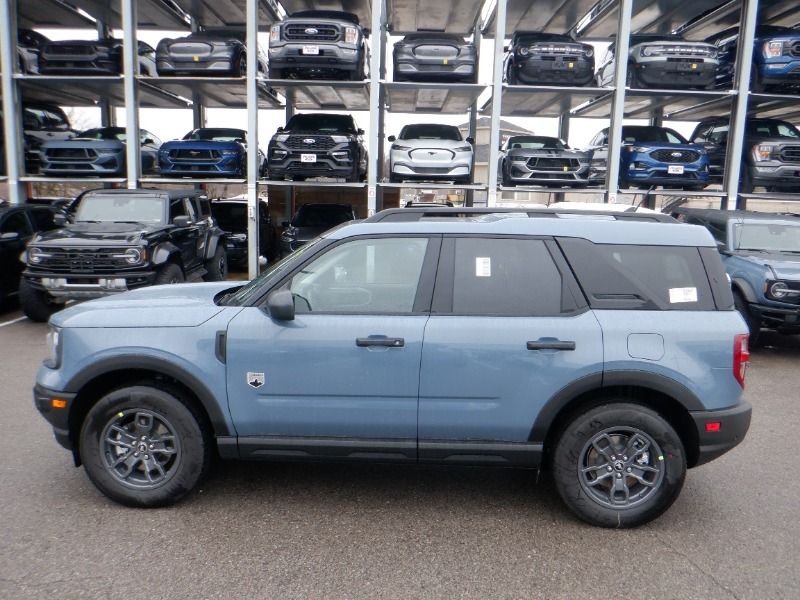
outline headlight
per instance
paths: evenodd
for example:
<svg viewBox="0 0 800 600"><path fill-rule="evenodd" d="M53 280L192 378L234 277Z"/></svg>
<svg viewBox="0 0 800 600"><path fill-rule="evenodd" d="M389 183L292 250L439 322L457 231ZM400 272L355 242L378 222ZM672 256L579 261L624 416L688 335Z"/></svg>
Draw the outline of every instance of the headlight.
<svg viewBox="0 0 800 600"><path fill-rule="evenodd" d="M759 162L768 161L771 159L771 155L773 148L773 146L761 144L753 146L753 155L754 161Z"/></svg>
<svg viewBox="0 0 800 600"><path fill-rule="evenodd" d="M52 257L52 254L44 251L40 248L36 247L29 247L27 251L28 262L31 264L40 264L48 258Z"/></svg>
<svg viewBox="0 0 800 600"><path fill-rule="evenodd" d="M56 369L60 367L61 357L61 333L59 329L52 326L46 336L46 342L48 354L43 363L47 368Z"/></svg>
<svg viewBox="0 0 800 600"><path fill-rule="evenodd" d="M466 146L462 146L454 148L454 151L459 152L468 152L472 150L472 147L469 145L464 145Z"/></svg>
<svg viewBox="0 0 800 600"><path fill-rule="evenodd" d="M271 27L270 31L270 35L269 42L276 42L280 41L280 25L276 24Z"/></svg>
<svg viewBox="0 0 800 600"><path fill-rule="evenodd" d="M775 299L782 300L790 296L795 296L800 295L800 291L791 289L789 287L784 281L776 281L775 282L767 284L767 295Z"/></svg>
<svg viewBox="0 0 800 600"><path fill-rule="evenodd" d="M592 57L594 53L594 52L593 48L589 47L591 48L586 48L584 51L585 56L588 57Z"/></svg>
<svg viewBox="0 0 800 600"><path fill-rule="evenodd" d="M332 152L331 155L335 160L348 160L349 158L349 151L335 151L337 152Z"/></svg>
<svg viewBox="0 0 800 600"><path fill-rule="evenodd" d="M655 51L654 47L648 46L644 46L640 51L642 56L651 56L654 52Z"/></svg>
<svg viewBox="0 0 800 600"><path fill-rule="evenodd" d="M285 143L288 139L289 135L287 134L279 134L274 136L274 140L277 142Z"/></svg>
<svg viewBox="0 0 800 600"><path fill-rule="evenodd" d="M784 45L782 41L773 41L764 43L763 50L765 58L776 58L782 56L783 52Z"/></svg>
<svg viewBox="0 0 800 600"><path fill-rule="evenodd" d="M399 144L395 144L390 148L393 150L404 151L408 151L412 149L410 148L412 147Z"/></svg>
<svg viewBox="0 0 800 600"><path fill-rule="evenodd" d="M145 250L137 248L128 248L122 253L111 255L115 259L120 259L125 260L126 263L133 265L138 264L144 261L145 257Z"/></svg>
<svg viewBox="0 0 800 600"><path fill-rule="evenodd" d="M526 56L528 55L530 51L529 48L525 47L521 47L518 49L518 53L522 56Z"/></svg>
<svg viewBox="0 0 800 600"><path fill-rule="evenodd" d="M358 32L357 28L353 27L346 27L345 32L345 43L351 44L355 44L357 41Z"/></svg>

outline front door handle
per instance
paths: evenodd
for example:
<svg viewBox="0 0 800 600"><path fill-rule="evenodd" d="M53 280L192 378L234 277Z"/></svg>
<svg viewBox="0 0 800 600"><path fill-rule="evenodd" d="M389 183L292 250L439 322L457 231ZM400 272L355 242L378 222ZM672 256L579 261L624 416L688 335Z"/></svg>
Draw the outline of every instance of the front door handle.
<svg viewBox="0 0 800 600"><path fill-rule="evenodd" d="M573 341L547 340L540 340L538 341L529 341L525 344L528 350L549 350L570 351L574 351L576 348L576 343Z"/></svg>
<svg viewBox="0 0 800 600"><path fill-rule="evenodd" d="M356 338L356 345L359 347L404 347L404 338L374 337L367 337L365 338Z"/></svg>

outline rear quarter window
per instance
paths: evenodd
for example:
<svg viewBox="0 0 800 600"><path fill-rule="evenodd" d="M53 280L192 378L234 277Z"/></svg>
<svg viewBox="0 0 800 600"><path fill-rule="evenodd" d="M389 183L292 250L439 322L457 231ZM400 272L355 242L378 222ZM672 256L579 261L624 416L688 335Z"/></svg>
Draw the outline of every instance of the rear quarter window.
<svg viewBox="0 0 800 600"><path fill-rule="evenodd" d="M717 308L700 251L697 247L674 246L656 246L595 244L584 239L562 238L558 241L593 309L678 310L696 311L713 310Z"/></svg>

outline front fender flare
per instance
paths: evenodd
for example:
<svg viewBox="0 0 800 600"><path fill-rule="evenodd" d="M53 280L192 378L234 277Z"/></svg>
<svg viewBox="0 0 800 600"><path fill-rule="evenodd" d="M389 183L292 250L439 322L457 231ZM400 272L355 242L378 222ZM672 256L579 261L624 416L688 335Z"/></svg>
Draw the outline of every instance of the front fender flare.
<svg viewBox="0 0 800 600"><path fill-rule="evenodd" d="M157 246L153 254L152 262L156 265L161 265L169 262L170 258L176 254L180 253L180 249L170 242L163 242Z"/></svg>

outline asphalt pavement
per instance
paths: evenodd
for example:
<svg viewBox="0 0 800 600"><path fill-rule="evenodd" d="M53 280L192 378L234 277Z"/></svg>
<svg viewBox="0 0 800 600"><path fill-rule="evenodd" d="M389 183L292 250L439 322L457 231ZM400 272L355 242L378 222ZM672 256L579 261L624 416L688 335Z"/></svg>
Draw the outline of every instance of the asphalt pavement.
<svg viewBox="0 0 800 600"><path fill-rule="evenodd" d="M0 314L0 599L93 598L129 600L171 598L359 599L363 598L654 599L800 599L800 478L792 465L800 453L797 429L800 424L800 338L766 335L767 347L753 354L746 396L755 408L750 432L742 445L718 460L690 471L681 497L663 517L637 530L604 530L584 525L562 506L549 475L525 471L324 464L219 463L199 489L175 507L151 510L122 508L101 495L53 438L49 427L34 409L30 390L45 350L46 326L28 321L14 308Z"/></svg>

